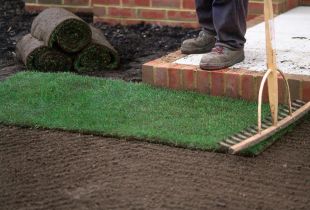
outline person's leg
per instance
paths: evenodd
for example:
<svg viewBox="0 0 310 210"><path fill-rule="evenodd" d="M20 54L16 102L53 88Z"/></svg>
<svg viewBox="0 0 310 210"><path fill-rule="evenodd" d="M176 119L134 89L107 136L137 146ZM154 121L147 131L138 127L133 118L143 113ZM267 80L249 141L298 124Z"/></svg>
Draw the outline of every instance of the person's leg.
<svg viewBox="0 0 310 210"><path fill-rule="evenodd" d="M212 35L216 35L215 26L214 28L213 19L213 12L212 14L213 6L212 8L213 2L215 0L195 0L196 7L196 11L198 18L199 23L201 26L203 30Z"/></svg>
<svg viewBox="0 0 310 210"><path fill-rule="evenodd" d="M185 54L191 54L206 53L211 51L215 44L215 34L216 34L213 22L212 8L213 0L195 0L198 19L202 27L202 31L200 32L198 37L193 39L189 39L184 41L181 46L181 52Z"/></svg>
<svg viewBox="0 0 310 210"><path fill-rule="evenodd" d="M246 22L248 7L248 0L213 0L213 8L212 12L213 16L213 21L216 33L217 43L216 45L220 45L231 48L236 49L243 48L245 41L246 41L244 37L246 32Z"/></svg>
<svg viewBox="0 0 310 210"><path fill-rule="evenodd" d="M214 70L226 68L231 66L244 60L244 50L246 27L246 23L248 0L213 0L213 8L212 12L213 16L213 22L216 33L216 42L215 47L211 52L204 55L201 60L200 65L201 68L207 70Z"/></svg>

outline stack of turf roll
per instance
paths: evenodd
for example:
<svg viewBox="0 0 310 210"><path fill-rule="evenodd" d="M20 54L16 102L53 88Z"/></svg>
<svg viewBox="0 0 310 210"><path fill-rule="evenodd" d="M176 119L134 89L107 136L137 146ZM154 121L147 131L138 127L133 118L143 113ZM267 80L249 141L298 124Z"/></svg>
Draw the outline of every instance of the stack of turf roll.
<svg viewBox="0 0 310 210"><path fill-rule="evenodd" d="M17 58L23 62L29 70L44 71L67 71L74 70L80 72L90 71L109 70L116 68L119 64L119 57L116 51L107 40L101 31L89 25L81 19L72 13L62 8L49 8L40 13L33 21L31 29L31 34L28 34L18 41L16 49Z"/></svg>
<svg viewBox="0 0 310 210"><path fill-rule="evenodd" d="M98 71L98 70L107 68L108 69L113 69L117 67L119 63L119 57L117 51L113 48L99 29L95 28L92 26L90 26L92 34L92 39L91 43L86 46L77 56L75 59L74 64L74 69L79 72L85 72L83 71L93 70Z"/></svg>
<svg viewBox="0 0 310 210"><path fill-rule="evenodd" d="M17 44L16 49L17 58L22 61L25 65L27 69L31 70L42 71L70 71L72 67L72 59L67 55L61 52L51 48L45 46L43 42L35 38L29 34L27 34L19 40Z"/></svg>

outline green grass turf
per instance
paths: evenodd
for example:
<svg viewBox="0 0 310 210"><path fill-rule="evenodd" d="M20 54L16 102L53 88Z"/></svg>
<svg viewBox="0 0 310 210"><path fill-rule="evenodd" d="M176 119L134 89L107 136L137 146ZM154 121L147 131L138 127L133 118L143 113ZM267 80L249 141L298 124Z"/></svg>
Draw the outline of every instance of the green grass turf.
<svg viewBox="0 0 310 210"><path fill-rule="evenodd" d="M23 72L13 76L0 84L0 123L66 130L98 134L141 139L190 148L209 150L217 150L219 141L230 135L256 123L257 119L257 104L241 100L208 96L197 93L182 91L177 91L155 88L144 84L128 83L118 80L112 80L78 76L70 73L49 73ZM264 145L248 151L253 154L264 149ZM264 105L263 110L266 115L268 107Z"/></svg>

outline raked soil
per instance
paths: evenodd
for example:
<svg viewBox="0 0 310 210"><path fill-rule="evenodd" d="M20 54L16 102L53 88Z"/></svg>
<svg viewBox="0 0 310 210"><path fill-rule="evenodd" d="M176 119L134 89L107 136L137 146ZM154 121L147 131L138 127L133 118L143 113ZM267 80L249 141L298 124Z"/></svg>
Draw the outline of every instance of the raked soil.
<svg viewBox="0 0 310 210"><path fill-rule="evenodd" d="M216 153L196 151L143 142L130 141L56 131L20 128L16 127L0 126L0 209L234 209L238 210L247 209L302 209L306 210L310 208L310 121L309 119L298 126L295 130L284 137L256 158L249 158Z"/></svg>

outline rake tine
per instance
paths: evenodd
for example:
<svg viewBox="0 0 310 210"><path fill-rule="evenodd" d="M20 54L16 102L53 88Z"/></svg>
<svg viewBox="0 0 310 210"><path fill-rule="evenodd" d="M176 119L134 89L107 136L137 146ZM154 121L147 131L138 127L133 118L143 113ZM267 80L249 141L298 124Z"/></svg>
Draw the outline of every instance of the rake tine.
<svg viewBox="0 0 310 210"><path fill-rule="evenodd" d="M243 140L247 138L249 138L241 133L237 133L235 136L238 138L242 139Z"/></svg>
<svg viewBox="0 0 310 210"><path fill-rule="evenodd" d="M253 134L257 134L257 129L254 129L250 127L251 128L249 128L245 130Z"/></svg>
<svg viewBox="0 0 310 210"><path fill-rule="evenodd" d="M288 116L288 114L287 113L279 112L279 116L284 117L282 119Z"/></svg>
<svg viewBox="0 0 310 210"><path fill-rule="evenodd" d="M292 106L297 107L299 108L303 106L304 105L294 102L293 101Z"/></svg>
<svg viewBox="0 0 310 210"><path fill-rule="evenodd" d="M267 121L272 121L272 120L271 116L269 116L264 119Z"/></svg>
<svg viewBox="0 0 310 210"><path fill-rule="evenodd" d="M305 102L297 99L297 100L294 101L294 102L299 104L303 106L306 104Z"/></svg>
<svg viewBox="0 0 310 210"><path fill-rule="evenodd" d="M279 120L281 120L285 118L284 116L280 116L279 114L278 119Z"/></svg>
<svg viewBox="0 0 310 210"><path fill-rule="evenodd" d="M244 140L244 139L237 137L239 136L233 135L232 137L231 135L229 139L234 140L232 141L239 142Z"/></svg>
<svg viewBox="0 0 310 210"><path fill-rule="evenodd" d="M235 141L234 141L229 138L230 139L225 139L225 141L224 142L228 144L233 145L240 143Z"/></svg>
<svg viewBox="0 0 310 210"><path fill-rule="evenodd" d="M268 126L272 126L272 122L268 122L270 121L263 123Z"/></svg>
<svg viewBox="0 0 310 210"><path fill-rule="evenodd" d="M221 143L220 141L220 145L227 148L231 147L232 145L227 143L227 142L222 141Z"/></svg>
<svg viewBox="0 0 310 210"><path fill-rule="evenodd" d="M248 136L246 137L250 137L254 135L249 132L250 131L245 130L241 132L244 134L242 135Z"/></svg>
<svg viewBox="0 0 310 210"><path fill-rule="evenodd" d="M245 139L240 138L235 135L234 136L230 136L230 139L236 142L239 142Z"/></svg>
<svg viewBox="0 0 310 210"><path fill-rule="evenodd" d="M294 112L300 108L293 106L292 107L292 111Z"/></svg>
<svg viewBox="0 0 310 210"><path fill-rule="evenodd" d="M286 107L280 107L282 108L278 111L281 111L289 113L289 107L285 106Z"/></svg>

